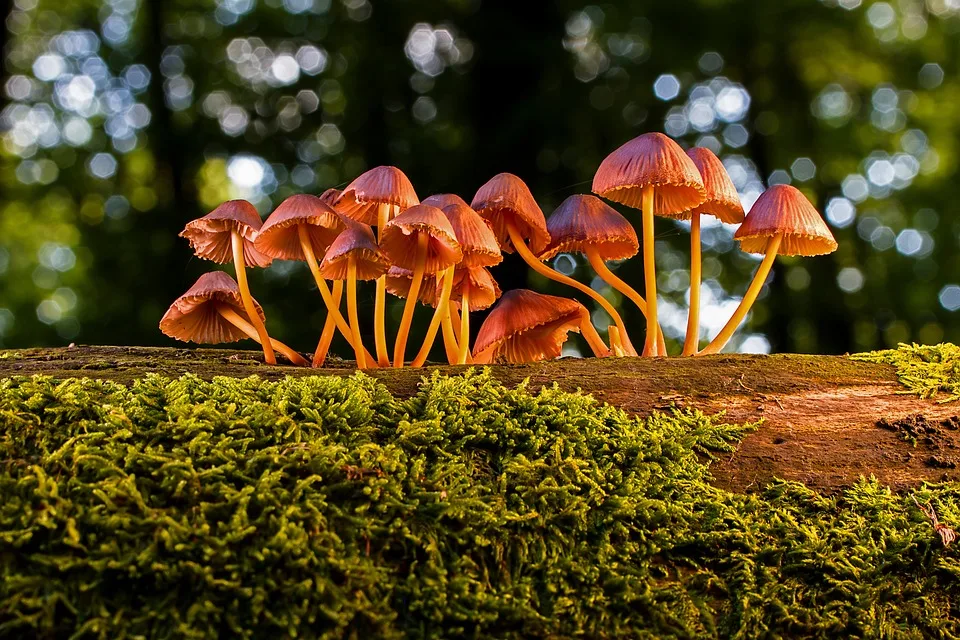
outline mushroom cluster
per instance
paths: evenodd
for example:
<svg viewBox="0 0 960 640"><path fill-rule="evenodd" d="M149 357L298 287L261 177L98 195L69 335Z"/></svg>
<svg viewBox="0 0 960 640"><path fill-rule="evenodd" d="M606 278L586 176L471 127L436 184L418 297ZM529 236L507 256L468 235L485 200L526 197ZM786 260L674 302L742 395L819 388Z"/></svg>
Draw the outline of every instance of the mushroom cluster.
<svg viewBox="0 0 960 640"><path fill-rule="evenodd" d="M646 320L643 356L669 356L658 321L654 243L655 215L691 222L690 308L682 356L717 353L727 344L761 291L777 255L818 255L833 252L838 245L818 212L800 191L788 185L775 185L762 194L746 216L736 190L721 161L707 148L684 150L665 134L647 133L625 143L603 160L593 180L593 195L571 195L547 219L527 185L516 175L500 173L481 186L470 203L454 194L437 194L420 201L409 179L397 167L381 166L365 172L341 191L330 189L319 196L300 194L284 199L264 223L251 203L236 199L187 224L182 233L199 257L235 266L236 280L221 271L205 274L167 310L159 326L166 335L184 341L218 343L250 338L261 343L266 363L275 365L277 352L296 365L322 367L336 331L351 345L359 368L402 367L408 362L407 344L417 302L434 308L430 323L410 366L423 366L439 332L450 364L505 362L518 363L557 358L570 331L581 333L596 357L639 355L617 309L600 292L548 266L547 261L561 253L582 253L598 277L635 304ZM306 261L328 314L311 362L289 347L269 337L263 310L249 292L246 267L267 267L274 259ZM735 235L743 251L764 256L738 308L717 336L700 349L700 216L709 214L728 224L741 224ZM503 253L517 253L536 273L589 295L610 318L606 344L598 333L586 308L575 300L519 289L502 294L490 270L501 262ZM373 354L363 344L357 300L358 281L376 281ZM643 296L610 270L606 262L630 259L643 250ZM392 350L387 346L386 293L406 299ZM641 236L624 216L600 198L641 211ZM495 305L480 328L471 351L469 314ZM340 311L346 289L346 318Z"/></svg>

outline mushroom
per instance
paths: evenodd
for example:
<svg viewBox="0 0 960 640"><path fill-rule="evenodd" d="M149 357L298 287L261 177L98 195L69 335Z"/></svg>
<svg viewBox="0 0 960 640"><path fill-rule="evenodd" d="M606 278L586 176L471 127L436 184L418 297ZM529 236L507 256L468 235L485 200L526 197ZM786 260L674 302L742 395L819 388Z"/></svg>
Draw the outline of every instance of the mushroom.
<svg viewBox="0 0 960 640"><path fill-rule="evenodd" d="M189 290L174 301L160 321L160 329L165 335L181 341L214 344L238 341L246 337L259 342L260 338L258 332L251 324L245 310L247 306L236 281L224 272L216 271L203 274ZM296 365L308 366L308 362L291 348L276 340L271 339L266 346L281 353ZM253 299L252 306L262 324L264 318L262 307Z"/></svg>
<svg viewBox="0 0 960 640"><path fill-rule="evenodd" d="M354 350L358 367L362 369L377 366L376 360L367 352L362 343L358 316L356 295L357 291L357 280L376 280L386 273L388 266L388 261L378 247L371 228L366 224L350 221L330 246L319 266L319 277L336 281L346 280L350 343Z"/></svg>
<svg viewBox="0 0 960 640"><path fill-rule="evenodd" d="M716 216L722 223L733 224L742 222L744 218L744 211L737 191L719 158L709 148L695 147L688 150L687 154L693 161L702 177L707 196L706 201L688 212L691 221L690 236L691 245L690 298L687 328L682 355L687 356L695 355L699 348L699 321L701 278L701 259L700 216L704 214Z"/></svg>
<svg viewBox="0 0 960 640"><path fill-rule="evenodd" d="M383 227L394 217L406 209L419 203L419 199L410 181L400 169L390 166L379 166L364 173L351 182L344 190L336 202L336 209L345 216L368 225L377 225L378 240L382 240ZM389 366L390 360L386 339L385 320L386 291L384 278L379 278L376 287L374 332L377 355L380 366Z"/></svg>
<svg viewBox="0 0 960 640"><path fill-rule="evenodd" d="M493 177L478 190L470 206L491 226L502 251L509 253L518 252L527 264L537 272L550 279L575 288L593 298L611 317L615 323L622 326L622 320L612 305L601 295L589 287L544 265L536 256L543 252L550 243L550 237L543 214L525 183L514 174L502 173Z"/></svg>
<svg viewBox="0 0 960 640"><path fill-rule="evenodd" d="M469 316L470 312L486 309L493 305L501 295L501 291L495 280L488 269L484 267L456 268L450 302L451 312L451 319L459 329L459 335L456 339L459 349L456 360L450 364L467 364L471 357L469 342L470 333ZM461 314L460 319L456 318L455 306L460 306Z"/></svg>
<svg viewBox="0 0 960 640"><path fill-rule="evenodd" d="M322 366L332 335L325 339L327 325L336 326L338 315L342 332L348 328L339 311L342 284L335 285L333 294L320 274L316 255L322 256L344 228L343 219L328 205L316 196L305 194L291 195L281 203L268 218L259 232L254 244L256 249L274 259L305 261L314 278L328 312L325 326L313 358L313 367ZM345 335L350 339L348 331Z"/></svg>
<svg viewBox="0 0 960 640"><path fill-rule="evenodd" d="M470 206L461 197L455 194L435 194L428 197L420 203L433 206L442 210L448 206L455 205Z"/></svg>
<svg viewBox="0 0 960 640"><path fill-rule="evenodd" d="M258 251L254 246L254 241L262 223L258 212L252 204L244 200L232 200L223 203L208 214L187 224L180 235L188 240L198 257L208 259L221 264L233 261L240 293L244 307L257 333L264 352L265 362L272 365L276 362L264 322L255 310L246 275L246 264L261 267L269 266L273 260Z"/></svg>
<svg viewBox="0 0 960 640"><path fill-rule="evenodd" d="M586 308L575 300L541 294L525 289L507 291L497 305L486 318L478 334L474 350L474 362L479 363L503 362L514 363L534 362L558 357L570 331L582 331L595 354L600 357L606 354L606 349L592 325Z"/></svg>
<svg viewBox="0 0 960 640"><path fill-rule="evenodd" d="M717 335L698 355L718 353L726 344L746 315L766 281L776 256L785 255L815 256L831 253L837 249L837 242L820 215L806 197L797 189L789 185L775 185L766 190L756 201L733 237L739 240L741 251L765 255L742 300L730 319Z"/></svg>
<svg viewBox="0 0 960 640"><path fill-rule="evenodd" d="M386 277L386 286L387 292L398 297L407 298L412 284L413 272L394 265L389 268ZM443 287L439 286L435 275L425 274L422 279L417 296L419 302L432 307L436 307ZM442 320L442 328L448 361L453 364L456 360L459 348L456 344L456 340L451 321L447 318ZM447 309L452 313L455 305L450 304Z"/></svg>
<svg viewBox="0 0 960 640"><path fill-rule="evenodd" d="M385 225L381 233L380 248L393 264L413 272L410 290L406 300L394 350L394 367L403 367L406 343L414 310L424 274L442 275L444 280L441 294L424 342L424 348L429 350L443 317L447 312L447 304L453 281L452 267L462 259L462 251L449 221L442 211L429 205L418 205L408 209Z"/></svg>
<svg viewBox="0 0 960 640"><path fill-rule="evenodd" d="M544 253L540 255L540 260L546 261L563 252L578 252L584 254L595 271L604 281L629 299L646 315L648 306L640 294L612 272L604 262L611 260L622 260L635 256L640 249L636 233L625 217L593 195L573 195L564 200L547 221L547 227L552 241ZM613 341L619 340L629 344L626 327L617 323ZM658 331L659 349L666 354L662 336Z"/></svg>
<svg viewBox="0 0 960 640"><path fill-rule="evenodd" d="M478 213L465 204L453 203L442 210L449 220L463 252L463 258L456 268L454 285L455 299L459 302L462 313L459 326L459 336L456 341L459 346L459 351L456 364L465 364L469 353L469 314L471 310L488 308L499 295L499 291L485 306L471 305L472 285L479 281L469 276L468 270L479 269L474 275L482 280L483 290L476 291L478 295L492 292L497 287L491 276L482 268L493 266L502 262L502 255L496 237Z"/></svg>
<svg viewBox="0 0 960 640"><path fill-rule="evenodd" d="M656 282L654 251L654 215L671 216L690 210L703 202L706 196L702 179L693 162L673 140L661 133L647 133L627 142L605 158L598 169L593 180L592 191L605 198L642 210L642 241L647 310L647 333L643 355L667 355L659 352Z"/></svg>

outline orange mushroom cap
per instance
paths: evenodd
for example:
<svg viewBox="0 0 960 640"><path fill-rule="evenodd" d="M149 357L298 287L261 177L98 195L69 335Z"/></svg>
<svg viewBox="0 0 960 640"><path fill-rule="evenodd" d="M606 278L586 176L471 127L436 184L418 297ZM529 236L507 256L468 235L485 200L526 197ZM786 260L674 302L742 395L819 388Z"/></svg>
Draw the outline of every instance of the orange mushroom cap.
<svg viewBox="0 0 960 640"><path fill-rule="evenodd" d="M413 186L405 174L398 168L391 166L379 166L365 172L352 181L344 190L336 202L336 209L343 215L360 222L373 226L378 223L378 207L382 204L396 205L401 211L420 203Z"/></svg>
<svg viewBox="0 0 960 640"><path fill-rule="evenodd" d="M654 214L664 216L670 216L693 209L707 199L704 184L695 164L677 143L662 133L654 132L641 135L627 142L610 154L603 160L594 177L592 191L603 197L638 209L642 207L642 191L644 187L655 186L654 201Z"/></svg>
<svg viewBox="0 0 960 640"><path fill-rule="evenodd" d="M810 256L827 254L836 250L838 245L831 232L817 211L801 191L790 185L774 185L766 190L756 201L733 237L740 242L740 247L743 252L765 254L767 240L777 234L783 234L778 251L779 255L793 255Z"/></svg>
<svg viewBox="0 0 960 640"><path fill-rule="evenodd" d="M540 256L540 260L547 260L562 252L575 252L586 253L588 246L595 248L604 261L630 258L639 252L639 243L636 232L627 219L611 207L593 195L573 195L564 200L546 222L551 238L551 243L547 250Z"/></svg>
<svg viewBox="0 0 960 640"><path fill-rule="evenodd" d="M273 260L256 249L254 243L262 222L259 214L252 204L244 200L232 200L223 203L206 215L188 223L179 235L187 239L198 257L222 264L231 262L233 258L232 249L232 231L236 230L243 238L243 253L246 264L259 267L268 267Z"/></svg>
<svg viewBox="0 0 960 640"><path fill-rule="evenodd" d="M579 328L587 313L585 308L575 300L541 294L525 289L507 291L500 301L487 317L480 330L475 343L474 356L480 362L490 362L505 361L511 363L531 362L559 357L569 331L580 332Z"/></svg>
<svg viewBox="0 0 960 640"><path fill-rule="evenodd" d="M328 280L346 280L348 276L348 259L352 256L356 261L356 276L358 280L374 280L387 271L389 262L378 246L370 225L350 221L344 230L340 233L327 250L319 266L321 276Z"/></svg>
<svg viewBox="0 0 960 640"><path fill-rule="evenodd" d="M468 205L455 203L444 208L443 212L448 218L463 253L462 267L484 267L499 264L503 259L496 237L484 220L472 209Z"/></svg>
<svg viewBox="0 0 960 640"><path fill-rule="evenodd" d="M462 294L465 282L469 282L470 286L469 307L468 311L475 311L489 308L501 295L501 290L489 270L483 267L466 267L455 271L453 286L450 301L462 308ZM438 294L442 283L438 283L437 288Z"/></svg>
<svg viewBox="0 0 960 640"><path fill-rule="evenodd" d="M433 206L442 210L448 206L455 205L469 206L466 201L456 194L435 194L428 197L420 203L423 204Z"/></svg>
<svg viewBox="0 0 960 640"><path fill-rule="evenodd" d="M408 209L386 224L381 232L380 247L392 264L411 270L415 268L418 234L424 233L429 236L424 274L434 274L458 263L462 260L463 254L450 221L439 209L426 205L417 205Z"/></svg>
<svg viewBox="0 0 960 640"><path fill-rule="evenodd" d="M262 253L275 259L296 260L305 260L298 230L298 225L305 225L315 255L322 256L344 228L344 222L338 214L318 197L306 194L297 194L289 197L282 202L268 218L258 233L254 244L256 249Z"/></svg>
<svg viewBox="0 0 960 640"><path fill-rule="evenodd" d="M386 273L386 290L393 295L402 298L407 298L412 283L413 271L392 265ZM418 293L418 301L432 307L437 307L441 284L434 274L424 274Z"/></svg>
<svg viewBox="0 0 960 640"><path fill-rule="evenodd" d="M342 191L338 189L334 188L327 188L319 197L324 203L331 207L335 207L336 201L340 198Z"/></svg>
<svg viewBox="0 0 960 640"><path fill-rule="evenodd" d="M211 344L234 342L250 337L224 319L216 310L216 303L230 306L242 317L247 318L242 302L238 285L227 273L215 271L202 275L190 289L174 301L160 321L160 329L165 335L181 341ZM258 303L253 301L261 321L265 319L262 309Z"/></svg>
<svg viewBox="0 0 960 640"><path fill-rule="evenodd" d="M470 205L491 227L503 252L511 253L515 250L507 231L506 222L511 219L522 237L529 239L530 250L535 254L539 254L550 244L550 238L543 213L526 184L518 177L509 173L499 173L479 188Z"/></svg>
<svg viewBox="0 0 960 640"><path fill-rule="evenodd" d="M694 162L702 178L706 193L706 200L695 208L687 212L673 216L679 219L690 219L693 214L710 215L717 217L721 222L733 224L742 222L745 214L739 195L721 160L709 149L702 147L695 147L687 150L687 154Z"/></svg>

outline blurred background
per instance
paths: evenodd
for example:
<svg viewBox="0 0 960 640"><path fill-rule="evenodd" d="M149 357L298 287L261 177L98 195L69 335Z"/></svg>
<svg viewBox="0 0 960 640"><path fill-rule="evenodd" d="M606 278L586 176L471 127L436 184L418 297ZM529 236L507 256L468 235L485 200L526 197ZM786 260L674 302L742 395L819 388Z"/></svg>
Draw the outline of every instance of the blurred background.
<svg viewBox="0 0 960 640"><path fill-rule="evenodd" d="M687 0L683 2L460 0L0 0L2 67L0 71L0 347L86 343L166 345L157 323L171 301L213 264L196 259L177 232L227 198L248 198L265 216L287 195L344 185L367 168L388 163L404 169L421 196L452 191L468 199L493 174L509 170L526 180L547 215L568 195L587 192L601 158L628 139L648 131L663 131L686 146L705 145L720 154L747 207L771 184L791 183L804 191L824 215L841 245L832 256L779 260L751 316L727 350L841 353L893 345L902 341L960 341L960 220L956 218L960 113L960 0ZM303 263L277 262L251 274L251 288L266 310L271 333L303 351L313 350L324 315L318 294ZM704 221L704 337L715 335L735 307L759 261L738 251L732 228ZM685 330L689 250L688 225L658 218L656 251L663 327L676 346ZM546 293L584 298L538 277L512 255L493 272L504 290L524 286ZM597 287L620 305L639 345L643 334L641 314L598 281L581 258L561 254L553 265ZM619 275L643 290L640 258L618 265ZM360 294L366 335L372 334L373 284ZM419 308L417 341L431 313ZM601 311L593 312L599 330L609 322ZM639 227L638 212L619 208ZM399 319L401 300L393 299L392 315Z"/></svg>

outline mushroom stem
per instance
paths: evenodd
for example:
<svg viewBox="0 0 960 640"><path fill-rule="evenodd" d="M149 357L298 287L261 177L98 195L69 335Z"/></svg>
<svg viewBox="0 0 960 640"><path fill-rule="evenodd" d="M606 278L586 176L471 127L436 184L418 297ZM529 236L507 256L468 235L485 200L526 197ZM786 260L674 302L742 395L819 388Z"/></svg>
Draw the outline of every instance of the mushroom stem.
<svg viewBox="0 0 960 640"><path fill-rule="evenodd" d="M394 348L394 367L403 367L406 344L415 307L418 301L418 296L425 269L429 237L426 233L418 233L417 250L411 284L405 303L403 313Z"/></svg>
<svg viewBox="0 0 960 640"><path fill-rule="evenodd" d="M581 333L587 342L596 357L600 358L609 356L610 352L602 340L592 323L588 311L583 310L580 326Z"/></svg>
<svg viewBox="0 0 960 640"><path fill-rule="evenodd" d="M512 221L507 221L507 229L511 240L517 251L527 264L537 272L550 279L575 288L588 295L600 304L601 306L621 329L622 334L626 337L626 332L623 328L623 321L619 314L603 296L589 287L554 270L541 262L529 249L520 235ZM631 349L631 355L636 355L635 350Z"/></svg>
<svg viewBox="0 0 960 640"><path fill-rule="evenodd" d="M347 285L347 299L348 311L356 360L358 368L363 369L367 368L367 363L361 339L357 309L357 276L356 259L352 254L348 259Z"/></svg>
<svg viewBox="0 0 960 640"><path fill-rule="evenodd" d="M231 234L231 242L237 280L243 306L259 338L258 342L262 345L265 361L268 365L276 365L276 359L273 351L270 347L270 339L265 326L256 310L246 277L245 262L243 252L243 240L238 231L234 229Z"/></svg>
<svg viewBox="0 0 960 640"><path fill-rule="evenodd" d="M449 303L448 308L451 321L453 327L460 327L462 322L462 318L458 312L456 306ZM469 364L473 364L473 358L472 353L469 347L469 342L468 340L466 363Z"/></svg>
<svg viewBox="0 0 960 640"><path fill-rule="evenodd" d="M694 213L691 218L690 239L691 243L690 290L690 297L687 326L682 356L691 356L697 353L699 346L699 324L701 277L701 251L700 228L700 213Z"/></svg>
<svg viewBox="0 0 960 640"><path fill-rule="evenodd" d="M231 308L225 305L219 304L216 307L217 312L226 320L242 331L249 337L259 343L260 339L255 327ZM290 347L279 341L274 339L270 339L269 345L275 350L281 353L294 364L298 366L309 366L309 362Z"/></svg>
<svg viewBox="0 0 960 640"><path fill-rule="evenodd" d="M323 366L336 329L336 323L332 314L328 312L318 344L313 357L312 365L315 369ZM333 283L332 298L333 303L338 309L342 298L343 284L343 280L338 280Z"/></svg>
<svg viewBox="0 0 960 640"><path fill-rule="evenodd" d="M448 312L445 317L441 319L441 325L444 344L447 360L449 364L456 364L460 350L455 331L452 316L449 311L452 305L448 305Z"/></svg>
<svg viewBox="0 0 960 640"><path fill-rule="evenodd" d="M624 295L634 303L646 318L647 306L642 296L633 288L611 271L606 265L595 248L588 246L586 255L591 265L602 280ZM668 356L662 332L658 330L657 355Z"/></svg>
<svg viewBox="0 0 960 640"><path fill-rule="evenodd" d="M622 357L626 355L620 337L618 328L615 324L611 324L608 328L608 340L610 344L611 355L617 357Z"/></svg>
<svg viewBox="0 0 960 640"><path fill-rule="evenodd" d="M642 188L642 241L645 287L647 308L647 330L643 356L649 356L655 355L659 325L657 315L657 299L654 246L654 187L649 185Z"/></svg>
<svg viewBox="0 0 960 640"><path fill-rule="evenodd" d="M416 357L410 366L415 367L419 367L424 364L428 356L443 318L449 318L448 308L450 296L452 292L454 276L454 267L451 266L445 270L442 289L436 310L429 326L422 346Z"/></svg>
<svg viewBox="0 0 960 640"><path fill-rule="evenodd" d="M333 318L338 330L342 333L352 348L356 349L351 327L343 317L339 310L339 301L334 302L333 298L325 279L321 276L316 258L305 225L298 225L298 232L304 257L317 285L328 312ZM368 362L373 362L374 360L361 344L359 348L363 349Z"/></svg>
<svg viewBox="0 0 960 640"><path fill-rule="evenodd" d="M375 323L374 327L375 339L375 346L378 364L383 367L390 367L390 358L386 340L385 321L386 293L386 278L385 274L379 277L376 282L375 313ZM390 221L393 205L381 204L378 208L378 241L384 227Z"/></svg>
<svg viewBox="0 0 960 640"><path fill-rule="evenodd" d="M751 283L739 305L728 322L724 326L716 337L703 349L696 355L716 354L724 347L738 327L757 298L769 274L776 257L782 238L782 234L776 234L767 241L764 257Z"/></svg>
<svg viewBox="0 0 960 640"><path fill-rule="evenodd" d="M460 325L459 346L459 351L456 364L466 364L467 355L469 352L469 319L470 309L469 305L470 295L470 288L469 277L464 279L463 286L461 304L462 312Z"/></svg>

